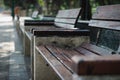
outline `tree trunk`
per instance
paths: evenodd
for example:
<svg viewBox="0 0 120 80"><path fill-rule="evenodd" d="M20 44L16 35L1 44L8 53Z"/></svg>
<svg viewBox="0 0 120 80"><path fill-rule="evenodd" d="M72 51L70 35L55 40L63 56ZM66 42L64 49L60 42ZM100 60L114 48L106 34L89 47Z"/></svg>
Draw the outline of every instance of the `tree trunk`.
<svg viewBox="0 0 120 80"><path fill-rule="evenodd" d="M90 1L88 0L80 0L80 5L82 9L81 18L83 20L90 20L91 18L91 10Z"/></svg>

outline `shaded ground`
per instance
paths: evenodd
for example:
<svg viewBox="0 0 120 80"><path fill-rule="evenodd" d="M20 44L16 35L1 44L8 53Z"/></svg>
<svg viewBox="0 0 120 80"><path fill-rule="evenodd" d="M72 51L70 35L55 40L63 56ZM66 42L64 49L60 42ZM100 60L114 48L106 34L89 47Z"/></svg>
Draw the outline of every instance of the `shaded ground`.
<svg viewBox="0 0 120 80"><path fill-rule="evenodd" d="M8 80L9 76L8 78L9 72L9 53L4 53L0 52L0 80Z"/></svg>
<svg viewBox="0 0 120 80"><path fill-rule="evenodd" d="M7 25L5 26L6 23L2 21L2 23L0 20L0 80L8 80L9 76L8 78L9 74L9 63L10 55L10 51L12 51L12 47L9 46L12 45L11 36L10 38L11 32L11 28L10 27L12 26L7 26ZM8 22L7 21L8 25L9 25L12 23ZM3 18L2 16L1 20Z"/></svg>
<svg viewBox="0 0 120 80"><path fill-rule="evenodd" d="M14 26L13 25L12 19L11 17L7 15L8 16L1 14L0 15L0 19L1 17L0 22L0 80L29 80L28 73L26 67L26 65L24 59L24 55L22 53L22 46L19 38L16 31Z"/></svg>

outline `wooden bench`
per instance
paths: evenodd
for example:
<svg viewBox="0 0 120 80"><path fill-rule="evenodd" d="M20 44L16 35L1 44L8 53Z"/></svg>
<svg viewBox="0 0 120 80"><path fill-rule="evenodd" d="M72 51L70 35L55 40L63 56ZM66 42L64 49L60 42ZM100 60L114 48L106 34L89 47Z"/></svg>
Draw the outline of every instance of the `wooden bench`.
<svg viewBox="0 0 120 80"><path fill-rule="evenodd" d="M93 16L91 22L90 20L89 26L91 26L92 30L91 28L92 32L91 33L95 32L93 33L96 34L96 37L93 37L96 39L91 38L91 43L87 44L85 43L80 46L80 48L84 48L84 49L97 55L98 56L87 57L75 56L72 58L75 63L74 66L73 70L78 74L81 75L87 75L85 74L92 75L96 74L95 75L116 74L120 74L119 68L120 66L120 57L119 53L120 49L119 50L120 42L120 13L119 8L120 10L120 4L117 5L105 6L98 7L96 12ZM95 33L96 29L97 31L97 33ZM78 48L78 51L82 51L80 50ZM102 50L103 48L107 50ZM92 37L94 35L91 35L91 36Z"/></svg>
<svg viewBox="0 0 120 80"><path fill-rule="evenodd" d="M109 79L120 79L119 75L120 73L120 57L119 53L120 49L120 14L120 4L116 5L102 6L98 7L96 12L93 16L92 19L89 24L91 27L91 39L90 43L83 43L79 46L71 49L66 48L62 48L57 46L53 44L48 45L40 45L36 46L35 41L36 38L34 37L48 37L55 36L66 37L73 36L71 37L77 36L81 36L82 32L82 31L74 29L62 29L62 30L57 28L55 29L47 29L49 28L42 30L37 28L32 30L33 36L32 55L32 65L33 70L32 71L34 80L37 80L39 76L39 78L53 80L53 79L58 80L56 79L69 80L77 80L81 79L98 78L98 80L101 80L100 75L104 75L104 77L102 79L106 80L106 78ZM83 75L95 75L90 77L88 76L81 76ZM48 74L52 74L54 76L50 77L48 76ZM76 78L74 76L74 74L80 75ZM111 33L114 35L109 35L107 34ZM111 76L117 74L119 76ZM47 72L50 70L52 70L51 72ZM66 27L68 25L67 23ZM39 70L40 68L40 72Z"/></svg>
<svg viewBox="0 0 120 80"><path fill-rule="evenodd" d="M32 41L33 45L32 43L32 47L31 51L33 48L33 51L31 52L34 52L35 50L35 44L37 44L37 39L39 43L39 40L41 40L42 39L38 39L42 37L36 37L40 34L44 39L44 35L46 37L50 37L53 33L53 35L56 34L58 34L55 36L59 36L58 35L62 37L65 36L71 37L72 36L74 37L79 35L87 37L86 36L88 37L89 33L90 34L89 30L83 29L84 30L75 28L76 26L76 24L80 15L80 10L79 8L77 9L61 10L59 11L55 19L54 26L52 27L46 26L48 27L42 27L34 28L33 27L32 32L34 32L33 40ZM35 33L34 30L41 30L41 31L37 33L36 31ZM37 60L33 60L36 58L33 58L32 59L33 62ZM33 73L35 74L34 70L35 71L37 71L33 69ZM33 53L31 55L33 57L34 55ZM44 78L44 76L41 76L41 78ZM43 40L41 41L45 42L45 40ZM55 42L53 41L53 43L57 43ZM49 32L50 30L51 32L51 33ZM38 74L37 76L39 77ZM58 39L57 37L56 39ZM51 72L50 73L51 75Z"/></svg>
<svg viewBox="0 0 120 80"><path fill-rule="evenodd" d="M78 20L79 22L79 23L83 23L88 24L88 21L84 22L86 21L82 21L82 22L79 20L79 18L81 15L80 16L81 12L81 9L79 8L75 9L71 9L65 10L59 10L57 16L56 14L55 21L54 18L55 17L51 17L47 16L43 17L43 19L39 20L25 20L24 25L26 26L25 29L29 31L31 30L29 29L36 27L34 26L38 27L42 27L40 26L47 27L45 26L49 27L51 25L54 27L61 27L70 29L71 27L71 29L74 28L75 29L77 25ZM54 20L54 22L52 21Z"/></svg>
<svg viewBox="0 0 120 80"><path fill-rule="evenodd" d="M77 9L73 9L63 10L59 10L57 15L56 16L55 21L54 19L54 23L53 20L47 17L46 18L46 19L39 21L41 20L33 20L35 21L31 20L25 20L25 24L24 22L25 26L25 30L24 41L24 47L25 45L24 49L25 49L24 51L25 55L29 56L30 54L30 48L31 36L32 36L30 32L31 28L38 28L45 29L43 28L47 29L47 28L49 29L50 28L54 30L54 28L60 28L58 29L65 28L75 28L79 17L81 12L81 9L79 8ZM81 35L89 35L89 30L85 28L83 29L85 30L81 30ZM86 24L85 25L86 27Z"/></svg>

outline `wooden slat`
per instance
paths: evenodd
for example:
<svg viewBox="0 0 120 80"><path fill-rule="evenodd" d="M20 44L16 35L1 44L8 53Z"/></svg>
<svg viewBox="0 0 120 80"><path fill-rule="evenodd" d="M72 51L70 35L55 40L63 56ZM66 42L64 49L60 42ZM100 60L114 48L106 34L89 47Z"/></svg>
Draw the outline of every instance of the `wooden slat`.
<svg viewBox="0 0 120 80"><path fill-rule="evenodd" d="M79 16L80 12L81 9L79 8L77 9L73 9L63 10L59 10L59 11L56 17L63 18L77 18Z"/></svg>
<svg viewBox="0 0 120 80"><path fill-rule="evenodd" d="M80 12L81 9L79 8L77 9L73 9L63 10L59 10L59 11L56 17L55 21L54 25L55 23L55 26L60 27L71 29L75 28L75 25L78 19Z"/></svg>
<svg viewBox="0 0 120 80"><path fill-rule="evenodd" d="M82 56L75 56L72 58L74 62L73 66L73 70L79 75L103 75L110 74L108 75L112 74L116 75L114 74L120 74L120 55L115 55L113 56L91 56L93 57L87 56L88 57L84 56L86 57Z"/></svg>
<svg viewBox="0 0 120 80"><path fill-rule="evenodd" d="M100 47L98 47L98 46L87 43L83 43L82 45L81 43L81 47L90 51L96 54L101 55L113 55L111 54L112 52L113 51L109 51Z"/></svg>
<svg viewBox="0 0 120 80"><path fill-rule="evenodd" d="M56 27L60 27L68 29L74 29L75 27L76 26L72 24L62 23L56 22L54 23Z"/></svg>
<svg viewBox="0 0 120 80"><path fill-rule="evenodd" d="M56 57L57 60L58 58L58 62L59 61L68 69L72 72L71 68L72 62L71 58L70 58L63 53L57 48L57 50L55 47L51 46L47 46L45 47L49 50L47 51L50 51L52 55Z"/></svg>
<svg viewBox="0 0 120 80"><path fill-rule="evenodd" d="M95 20L91 20L89 24L89 26L94 27L100 28L104 28L109 29L116 30L120 31L120 22L118 21L109 21Z"/></svg>
<svg viewBox="0 0 120 80"><path fill-rule="evenodd" d="M72 57L76 55L83 56L84 56L84 55L80 53L73 49L67 49L59 48L59 50L71 59ZM57 48L58 48L58 47L57 46Z"/></svg>
<svg viewBox="0 0 120 80"><path fill-rule="evenodd" d="M64 80L62 79L68 80L72 80L72 73L61 64L49 51L43 46L38 46L37 48L39 49L40 55L42 55L43 58L47 61L50 66L51 68L52 66L52 68L61 79Z"/></svg>
<svg viewBox="0 0 120 80"><path fill-rule="evenodd" d="M54 21L50 20L52 21L48 20L25 20L24 23L25 27L26 26L39 25L54 25Z"/></svg>
<svg viewBox="0 0 120 80"><path fill-rule="evenodd" d="M99 6L96 11L96 12L93 16L92 18L95 19L99 19L112 20L120 20L120 4L116 4L118 5L113 5Z"/></svg>
<svg viewBox="0 0 120 80"><path fill-rule="evenodd" d="M23 25L28 26L36 25L39 26L42 25L40 26L45 25L54 25L54 22L27 22Z"/></svg>
<svg viewBox="0 0 120 80"><path fill-rule="evenodd" d="M92 52L81 47L79 47L75 49L77 51L81 54L85 56L100 56Z"/></svg>
<svg viewBox="0 0 120 80"><path fill-rule="evenodd" d="M71 24L75 24L76 20L77 19L71 19L61 18L57 18L56 17L55 22L63 23L64 25L64 23Z"/></svg>
<svg viewBox="0 0 120 80"><path fill-rule="evenodd" d="M82 30L70 29L56 28L52 28L44 29L40 28L36 28L32 30L34 31L32 33L36 36L40 36L38 37L43 36L43 37L52 36L59 36L63 37L74 36L82 36L80 35L84 36L82 35L87 36L88 36L90 32L87 30Z"/></svg>

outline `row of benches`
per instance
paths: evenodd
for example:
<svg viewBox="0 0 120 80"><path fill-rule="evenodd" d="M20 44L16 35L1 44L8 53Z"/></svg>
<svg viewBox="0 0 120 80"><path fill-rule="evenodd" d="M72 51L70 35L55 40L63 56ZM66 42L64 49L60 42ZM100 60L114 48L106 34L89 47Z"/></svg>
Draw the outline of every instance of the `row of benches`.
<svg viewBox="0 0 120 80"><path fill-rule="evenodd" d="M31 56L32 72L33 76L32 79L35 80L48 80L46 79L52 80L56 80L60 79L65 80L78 80L82 78L84 80L84 79L95 78L96 76L87 77L81 75L98 75L97 77L99 80L99 75L113 75L120 74L119 68L120 66L120 54L119 56L120 50L120 15L119 17L120 11L120 6L119 4L117 5L101 6L97 8L96 12L93 16L89 23L90 31L85 29L82 29L74 28L76 25L80 15L80 9L60 10L57 15L55 19L54 25L44 22L44 26L43 23L38 23L41 25L34 27L36 26L25 26L24 39L25 43L25 54L29 55ZM114 80L116 79L120 79L119 75L117 76L104 76L104 79L109 79L113 78ZM25 21L25 23L29 24L29 21ZM88 36L90 36L90 41L88 40ZM83 38L82 45L80 40L82 40ZM45 41L47 40L45 39L51 39L49 40ZM71 39L71 38L75 38L76 39ZM63 43L60 42L62 41ZM43 43L46 42L48 43Z"/></svg>

